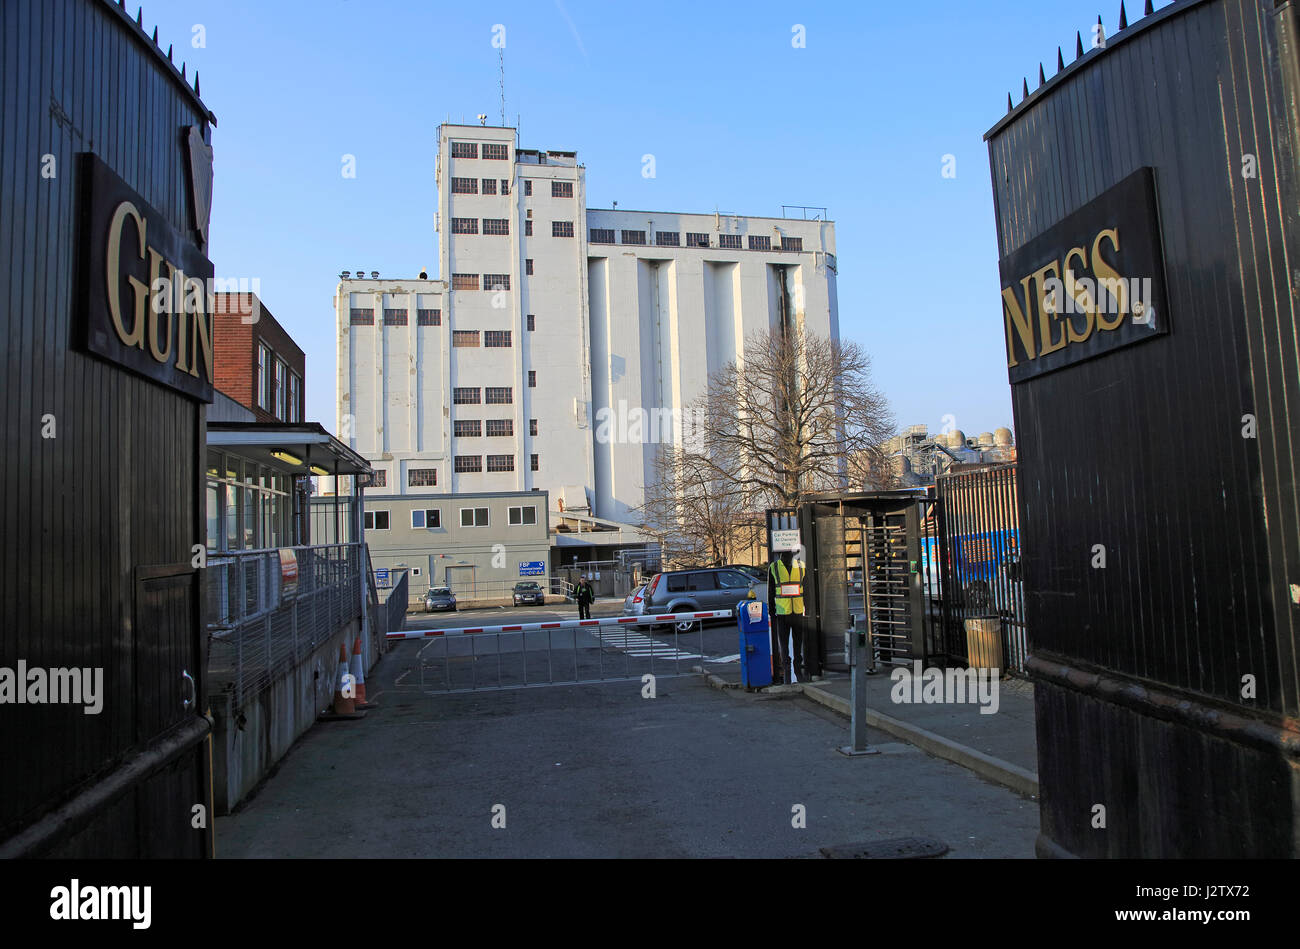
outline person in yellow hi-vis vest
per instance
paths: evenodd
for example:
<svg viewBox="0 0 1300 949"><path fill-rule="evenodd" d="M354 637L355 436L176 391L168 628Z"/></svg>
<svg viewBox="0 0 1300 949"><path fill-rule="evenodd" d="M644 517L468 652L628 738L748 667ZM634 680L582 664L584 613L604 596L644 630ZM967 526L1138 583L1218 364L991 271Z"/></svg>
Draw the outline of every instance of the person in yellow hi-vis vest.
<svg viewBox="0 0 1300 949"><path fill-rule="evenodd" d="M793 551L784 551L769 565L769 595L773 649L774 672L773 681L777 683L791 683L791 664L801 682L805 677L803 650L803 622L804 606L803 595L804 565L794 560ZM793 649L787 646L793 635Z"/></svg>

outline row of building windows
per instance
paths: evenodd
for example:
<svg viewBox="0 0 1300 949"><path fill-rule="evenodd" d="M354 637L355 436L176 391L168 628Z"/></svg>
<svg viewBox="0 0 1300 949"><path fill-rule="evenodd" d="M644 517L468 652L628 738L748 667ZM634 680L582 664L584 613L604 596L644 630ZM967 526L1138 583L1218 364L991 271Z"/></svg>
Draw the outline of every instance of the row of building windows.
<svg viewBox="0 0 1300 949"><path fill-rule="evenodd" d="M454 470L458 473L478 473L484 471L483 462L484 456L478 455L454 455L453 460ZM513 472L515 468L515 459L513 455L487 455L486 472ZM530 463L531 471L536 472L540 471L540 458L538 453L530 454Z"/></svg>
<svg viewBox="0 0 1300 949"><path fill-rule="evenodd" d="M474 142L452 141L451 146L451 158L479 158L479 143ZM509 160L508 145L501 143L482 143L482 158L488 160Z"/></svg>
<svg viewBox="0 0 1300 949"><path fill-rule="evenodd" d="M508 179L498 179L490 178L480 179L469 177L452 177L451 182L451 193L456 194L473 194L494 195L498 194L498 184L500 194L507 196L510 192L510 183Z"/></svg>
<svg viewBox="0 0 1300 949"><path fill-rule="evenodd" d="M506 179L463 177L451 177L451 194L474 194L495 195L499 193L507 196L510 192L510 181ZM574 198L573 182L552 180L551 185L551 196L561 198ZM525 196L532 196L532 180L524 179Z"/></svg>
<svg viewBox="0 0 1300 949"><path fill-rule="evenodd" d="M591 228L589 242L595 244L616 244L614 229L604 228ZM644 230L621 230L621 244L647 246L647 236ZM680 232L658 231L654 234L656 246L681 246ZM765 235L748 235L749 250L772 251L772 237ZM724 249L742 249L742 234L718 234L718 247ZM710 248L709 234L699 232L686 232L686 247ZM784 251L803 251L802 238L782 236L780 249Z"/></svg>
<svg viewBox="0 0 1300 949"><path fill-rule="evenodd" d="M452 290L461 290L510 291L510 274L482 274L480 280L480 274L473 274L453 273L452 278Z"/></svg>
<svg viewBox="0 0 1300 949"><path fill-rule="evenodd" d="M275 356L267 344L259 342L258 349L257 384L257 406L282 421L296 423L302 420L301 400L302 396L301 376L289 368L285 361ZM370 317L373 323L373 310Z"/></svg>
<svg viewBox="0 0 1300 949"><path fill-rule="evenodd" d="M290 545L293 541L294 489L293 477L236 456L209 450L207 457L206 500L206 545L209 551L272 548Z"/></svg>
<svg viewBox="0 0 1300 949"><path fill-rule="evenodd" d="M513 436L513 419L490 419L486 420L472 419L464 419L454 421L454 436L459 437L482 437L484 433L484 422L486 425L486 433L487 437Z"/></svg>
<svg viewBox="0 0 1300 949"><path fill-rule="evenodd" d="M417 326L441 326L441 310L436 308L418 308L417 313ZM384 325L396 325L403 326L408 325L408 310L400 308L383 308L383 319ZM375 325L375 312L373 308L351 308L350 313L350 325Z"/></svg>
<svg viewBox="0 0 1300 949"><path fill-rule="evenodd" d="M410 511L411 529L441 529L441 508L418 509ZM459 509L460 527L490 527L489 507L468 507ZM508 526L529 526L537 524L537 508L533 505L513 506L508 508ZM390 530L390 511L383 509L364 512L364 530Z"/></svg>
<svg viewBox="0 0 1300 949"><path fill-rule="evenodd" d="M513 404L513 387L454 387L453 392L453 404Z"/></svg>

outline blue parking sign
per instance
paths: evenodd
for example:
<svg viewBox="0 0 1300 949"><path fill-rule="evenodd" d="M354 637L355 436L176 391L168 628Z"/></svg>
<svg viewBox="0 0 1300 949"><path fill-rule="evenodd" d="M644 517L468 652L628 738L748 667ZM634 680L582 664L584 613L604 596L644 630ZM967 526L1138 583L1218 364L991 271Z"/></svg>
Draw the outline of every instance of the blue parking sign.
<svg viewBox="0 0 1300 949"><path fill-rule="evenodd" d="M540 576L544 574L545 570L545 561L535 561L531 562L519 562L519 576Z"/></svg>

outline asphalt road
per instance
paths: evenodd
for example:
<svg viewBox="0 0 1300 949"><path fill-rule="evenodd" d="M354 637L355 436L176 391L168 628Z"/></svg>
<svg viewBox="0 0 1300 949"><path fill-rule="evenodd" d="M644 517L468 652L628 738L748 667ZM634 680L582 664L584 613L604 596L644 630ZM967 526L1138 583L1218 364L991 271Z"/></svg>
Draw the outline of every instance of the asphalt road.
<svg viewBox="0 0 1300 949"><path fill-rule="evenodd" d="M381 706L361 720L316 726L294 747L279 769L235 815L216 820L218 857L794 857L815 855L821 847L918 835L940 839L950 848L950 857L1032 857L1038 822L1037 804L879 733L870 736L882 754L850 759L834 751L848 739L845 721L803 699L710 689L698 675L658 680L655 698L647 698L639 681L440 695L394 685L409 663L400 650L386 655L370 676L370 694Z"/></svg>

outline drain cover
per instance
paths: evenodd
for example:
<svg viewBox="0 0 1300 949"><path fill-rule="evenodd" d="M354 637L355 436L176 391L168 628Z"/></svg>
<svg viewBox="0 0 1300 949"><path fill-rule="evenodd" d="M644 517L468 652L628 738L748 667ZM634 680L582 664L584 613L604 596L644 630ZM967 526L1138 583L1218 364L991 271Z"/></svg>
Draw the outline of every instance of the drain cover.
<svg viewBox="0 0 1300 949"><path fill-rule="evenodd" d="M950 849L943 842L932 838L916 837L905 837L862 843L830 846L819 848L825 858L838 859L904 859L931 858L941 856Z"/></svg>

